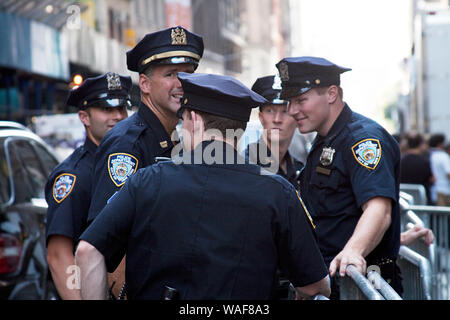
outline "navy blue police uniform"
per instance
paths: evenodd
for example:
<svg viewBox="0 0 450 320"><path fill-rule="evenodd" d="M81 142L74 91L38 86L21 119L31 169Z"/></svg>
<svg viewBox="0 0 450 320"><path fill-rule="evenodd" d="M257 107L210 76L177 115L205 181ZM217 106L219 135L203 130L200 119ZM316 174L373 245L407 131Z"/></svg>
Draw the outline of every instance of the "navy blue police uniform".
<svg viewBox="0 0 450 320"><path fill-rule="evenodd" d="M261 138L255 143L249 144L245 150L245 158L252 163L258 164L258 165L275 174L277 174L287 179L297 190L299 187L299 180L300 172L303 167L303 163L294 157L287 151L284 159L286 162L286 172L278 165L274 166L273 163L277 161L271 156L271 151L262 138ZM281 83L276 80L280 77L270 76L266 76L257 79L251 89L268 100L269 102L259 107L261 111L265 105L286 105L287 109L287 101L282 100L280 99ZM272 169L276 167L276 172Z"/></svg>
<svg viewBox="0 0 450 320"><path fill-rule="evenodd" d="M382 276L390 281L392 286L400 295L402 291L400 272L396 264L400 242L399 183L400 155L398 144L388 132L374 121L354 112L346 104L326 136L317 135L300 176L301 195L305 200L316 225L320 249L328 267L336 255L341 251L352 235L362 213L362 205L374 197L384 197L392 199L391 223L377 247L366 258L367 266L376 265L380 267ZM298 58L285 58L277 64L282 82L282 97L286 99L300 95L312 88L340 84L340 74L351 69L340 67L324 59L311 57L302 57Z"/></svg>
<svg viewBox="0 0 450 320"><path fill-rule="evenodd" d="M50 175L45 188L45 194L48 205L46 224L46 236L47 242L52 235L60 235L68 237L76 244L80 235L85 230L91 195L91 181L95 153L97 146L86 136L84 144L76 149L72 154L56 167ZM124 106L131 107L129 95L131 87L131 78L112 73L108 73L100 76L86 79L81 86L71 91L68 97L67 104L82 110L92 107L102 108L106 107L111 108Z"/></svg>
<svg viewBox="0 0 450 320"><path fill-rule="evenodd" d="M97 151L94 172L93 199L90 206L88 220L92 221L105 205L110 198L123 186L126 180L140 168L153 164L156 157L170 157L173 146L172 140L158 118L148 106L141 101L137 112L114 127L104 138ZM148 34L131 50L127 52L127 61L128 69L135 72L144 73L149 66L163 64L176 64L187 63L192 64L196 67L203 53L203 41L201 37L181 27L176 27Z"/></svg>
<svg viewBox="0 0 450 320"><path fill-rule="evenodd" d="M298 160L294 157L287 151L285 155L286 167L286 173L280 166L275 166L279 169L275 172L271 170L273 164L276 160L271 156L271 152L262 139L257 142L248 145L245 151L245 157L249 162L254 163L264 168L269 171L272 171L273 174L277 174L281 176L287 180L298 190L300 186L300 174L301 170L304 166L302 162Z"/></svg>
<svg viewBox="0 0 450 320"><path fill-rule="evenodd" d="M261 175L259 166L247 163L236 151L233 146L218 140L200 142L193 151L185 153L178 159L161 162L137 171L107 205L87 229L81 238L94 246L104 255L107 269L112 271L126 253L126 270L127 294L129 299L162 299L167 287L175 289L178 299L269 299L276 281L277 264L295 286L304 286L318 281L326 277L328 272L316 242L312 221L300 197L292 185L282 177L275 175ZM184 92L179 116L185 108L245 122L249 119L251 108L266 100L228 76L178 73ZM198 153L204 156L196 162Z"/></svg>

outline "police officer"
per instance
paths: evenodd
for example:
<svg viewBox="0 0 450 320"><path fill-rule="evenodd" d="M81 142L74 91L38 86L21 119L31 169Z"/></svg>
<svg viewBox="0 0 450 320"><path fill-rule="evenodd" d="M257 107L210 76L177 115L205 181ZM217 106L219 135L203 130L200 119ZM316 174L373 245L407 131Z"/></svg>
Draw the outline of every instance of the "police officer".
<svg viewBox="0 0 450 320"><path fill-rule="evenodd" d="M344 277L347 265L353 264L362 272L366 272L366 267L373 265L380 268L382 277L389 280L394 289L401 295L402 290L399 272L396 262L400 240L399 205L399 172L400 154L398 144L388 132L375 122L352 111L343 100L343 92L340 86L340 74L351 69L341 67L325 59L316 57L294 57L282 59L277 65L282 82L281 98L289 100L289 112L295 119L301 133L316 131L317 135L301 175L301 194L307 203L317 227L317 233L321 251L329 268L330 276L334 277L339 269L339 275ZM338 281L332 281L332 298L339 298Z"/></svg>
<svg viewBox="0 0 450 320"><path fill-rule="evenodd" d="M127 117L127 108L131 106L129 95L131 84L131 78L122 76L115 73L109 73L96 77L86 79L83 84L69 93L67 104L79 108L78 115L86 130L86 137L84 145L79 147L64 161L55 168L49 177L46 185L45 192L48 207L46 225L47 253L47 259L54 282L62 299L80 299L79 290L71 289L66 286L67 277L73 272L66 273L69 266L74 265L74 249L82 232L85 228L91 195L91 183L94 155L97 147L105 134L120 121Z"/></svg>
<svg viewBox="0 0 450 320"><path fill-rule="evenodd" d="M138 111L108 133L98 149L95 162L93 193L93 199L89 211L89 222L94 219L114 193L122 187L128 177L135 173L137 169L153 164L157 156L170 157L173 145L171 135L178 121L176 113L180 106L180 98L183 93L181 85L177 77L177 71L194 72L203 53L204 46L202 38L181 27L176 27L148 34L131 50L127 52L127 65L129 70L139 73L139 84L141 96L141 101Z"/></svg>
<svg viewBox="0 0 450 320"><path fill-rule="evenodd" d="M77 262L80 267L82 298L87 299L105 298L105 270L113 270L126 253L127 294L129 299L163 299L168 288L180 299L268 299L275 284L277 263L300 292L308 295L329 294L328 272L316 243L312 222L297 192L291 184L277 175L261 175L259 166L247 163L237 154L235 136L231 131L245 129L252 108L267 101L231 77L217 75L178 73L184 92L179 113L183 119L182 130L184 153L180 159L161 162L140 170L128 179L124 186L96 218L81 237L77 252Z"/></svg>
<svg viewBox="0 0 450 320"><path fill-rule="evenodd" d="M268 100L268 103L259 106L259 119L263 127L263 133L259 141L249 145L245 151L245 155L246 159L263 167L267 170L280 175L287 179L297 190L299 186L299 176L303 163L299 161L291 155L288 150L296 127L296 122L287 112L287 101L281 100L279 96L281 89L279 77L274 75L258 78L251 88L256 92ZM272 154L271 150L275 150L275 154Z"/></svg>

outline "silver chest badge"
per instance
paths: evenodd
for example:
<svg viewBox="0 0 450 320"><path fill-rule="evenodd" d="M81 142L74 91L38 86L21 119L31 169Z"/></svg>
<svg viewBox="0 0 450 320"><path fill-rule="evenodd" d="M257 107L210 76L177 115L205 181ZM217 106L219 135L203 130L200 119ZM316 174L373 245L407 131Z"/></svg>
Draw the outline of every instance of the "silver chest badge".
<svg viewBox="0 0 450 320"><path fill-rule="evenodd" d="M322 153L319 160L320 160L320 163L324 166L328 166L332 163L334 154L336 150L330 147L324 147L322 151Z"/></svg>

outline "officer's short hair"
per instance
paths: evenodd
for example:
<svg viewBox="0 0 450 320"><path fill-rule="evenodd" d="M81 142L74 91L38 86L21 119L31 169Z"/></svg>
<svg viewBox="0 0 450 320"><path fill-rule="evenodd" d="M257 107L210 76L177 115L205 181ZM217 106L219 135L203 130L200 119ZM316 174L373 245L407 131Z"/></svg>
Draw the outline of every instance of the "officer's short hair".
<svg viewBox="0 0 450 320"><path fill-rule="evenodd" d="M330 87L317 87L319 88L315 88L318 94L320 95L324 95L328 89ZM343 91L342 87L338 86L337 85L338 90L338 94L341 99L343 99Z"/></svg>
<svg viewBox="0 0 450 320"><path fill-rule="evenodd" d="M142 73L146 75L148 78L152 78L153 74L153 72L155 65L149 65Z"/></svg>
<svg viewBox="0 0 450 320"><path fill-rule="evenodd" d="M219 130L224 137L226 136L226 130L229 129L235 130L242 129L244 132L247 126L247 122L223 117L215 115L202 111L185 108L188 112L188 116L189 120L191 116L189 111L193 111L201 116L204 122L204 130L214 129Z"/></svg>

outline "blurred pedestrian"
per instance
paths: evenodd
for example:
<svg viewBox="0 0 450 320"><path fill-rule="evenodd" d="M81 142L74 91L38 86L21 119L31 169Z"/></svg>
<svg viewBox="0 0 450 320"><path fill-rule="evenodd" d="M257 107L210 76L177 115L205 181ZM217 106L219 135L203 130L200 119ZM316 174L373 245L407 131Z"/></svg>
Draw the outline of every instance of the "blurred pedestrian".
<svg viewBox="0 0 450 320"><path fill-rule="evenodd" d="M408 184L417 184L422 185L425 189L427 200L427 204L432 204L430 189L433 184L434 184L435 178L432 172L430 162L426 153L427 149L426 141L422 135L418 133L411 133L407 135L407 148L404 154L402 155L400 165L400 182Z"/></svg>
<svg viewBox="0 0 450 320"><path fill-rule="evenodd" d="M405 133L397 133L392 135L399 145L399 147L401 155L403 155L406 151L408 147L407 146L407 134Z"/></svg>
<svg viewBox="0 0 450 320"><path fill-rule="evenodd" d="M446 139L444 134L433 134L429 140L429 145L431 149L431 154L430 158L431 162L431 168L434 175L436 179L434 189L433 189L435 193L436 205L441 206L450 206L450 156L444 149Z"/></svg>

